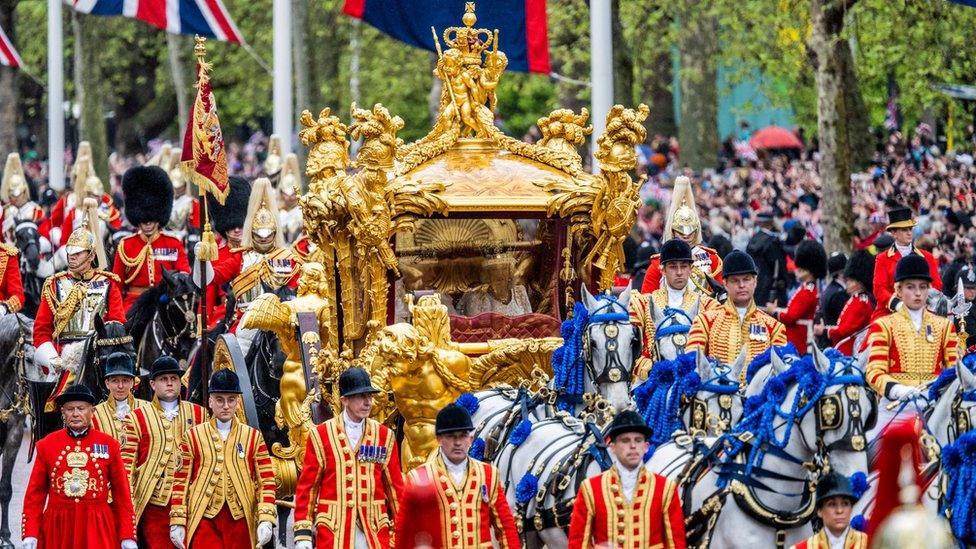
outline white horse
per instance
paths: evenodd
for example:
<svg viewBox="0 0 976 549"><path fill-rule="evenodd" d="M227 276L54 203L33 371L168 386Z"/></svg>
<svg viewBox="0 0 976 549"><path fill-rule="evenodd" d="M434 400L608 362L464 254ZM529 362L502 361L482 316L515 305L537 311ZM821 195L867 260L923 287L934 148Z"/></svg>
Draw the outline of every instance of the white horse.
<svg viewBox="0 0 976 549"><path fill-rule="evenodd" d="M508 386L502 386L477 392L472 395L462 395L457 402L470 410L476 430L475 456L491 461L517 428L524 434L531 424L553 416L559 409L574 415L584 407L583 395L598 395L618 410L631 406L629 390L635 358L639 355L641 342L639 330L629 322L628 310L631 293L628 288L618 297L609 294L591 295L583 284L581 291L583 299L574 309L574 318L564 322L561 332L565 342L553 355L554 378L540 394L533 394Z"/></svg>
<svg viewBox="0 0 976 549"><path fill-rule="evenodd" d="M876 404L865 383L863 373L853 361L833 354L826 356L816 349L812 358L798 360L766 382L761 392L747 402L743 420L720 440L703 459L701 469L695 472L696 484L685 487L685 508L701 510L689 517L689 537L713 548L787 547L811 535L808 521L814 509L814 494L811 483L826 466L846 476L867 470L864 434L876 413ZM783 366L783 361L769 361L772 369Z"/></svg>
<svg viewBox="0 0 976 549"><path fill-rule="evenodd" d="M674 360L684 352L692 322L698 314L700 306L700 299L695 301L689 312L679 308L666 307L660 310L649 298L649 313L653 319L655 328L653 336L653 347L651 355L655 361L664 360Z"/></svg>

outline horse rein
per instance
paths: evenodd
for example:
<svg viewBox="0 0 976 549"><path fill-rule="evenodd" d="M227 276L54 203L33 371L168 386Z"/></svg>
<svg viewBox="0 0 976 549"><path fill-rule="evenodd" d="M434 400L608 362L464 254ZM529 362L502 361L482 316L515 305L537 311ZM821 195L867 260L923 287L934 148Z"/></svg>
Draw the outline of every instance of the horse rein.
<svg viewBox="0 0 976 549"><path fill-rule="evenodd" d="M588 319L587 326L583 336L582 346L586 367L595 383L618 382L630 382L632 375L632 366L625 365L621 359L618 339L620 331L620 324L627 325L631 323L628 311L618 312L613 311L614 306L624 308L616 299L609 296L597 296L598 300L606 301ZM596 325L602 325L606 344L607 359L602 371L598 373L592 359L592 352L589 335L591 330ZM635 343L640 344L639 335Z"/></svg>

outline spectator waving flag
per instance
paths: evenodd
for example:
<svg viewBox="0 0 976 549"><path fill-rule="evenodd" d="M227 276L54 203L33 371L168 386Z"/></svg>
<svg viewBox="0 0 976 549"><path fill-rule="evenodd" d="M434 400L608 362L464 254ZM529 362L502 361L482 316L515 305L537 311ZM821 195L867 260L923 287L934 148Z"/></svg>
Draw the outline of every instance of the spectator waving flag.
<svg viewBox="0 0 976 549"><path fill-rule="evenodd" d="M244 43L241 35L221 0L64 0L78 12L104 16L123 16L137 19L173 34L184 34L197 35L238 44Z"/></svg>
<svg viewBox="0 0 976 549"><path fill-rule="evenodd" d="M477 26L499 30L499 47L508 57L508 70L550 74L550 64L547 31L546 0L487 0L477 4ZM431 51L436 51L431 29L432 25L440 34L448 27L456 26L466 10L466 4L474 4L463 0L345 0L343 11L353 17L360 19L392 37L411 45Z"/></svg>
<svg viewBox="0 0 976 549"><path fill-rule="evenodd" d="M18 53L10 40L2 28L0 28L0 65L16 68L22 67L23 63Z"/></svg>

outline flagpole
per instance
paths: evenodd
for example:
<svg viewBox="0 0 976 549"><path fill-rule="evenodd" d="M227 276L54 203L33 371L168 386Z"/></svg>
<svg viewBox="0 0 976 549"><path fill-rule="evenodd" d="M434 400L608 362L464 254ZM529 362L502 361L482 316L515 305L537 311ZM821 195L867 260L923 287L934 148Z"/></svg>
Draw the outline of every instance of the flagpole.
<svg viewBox="0 0 976 549"><path fill-rule="evenodd" d="M62 0L48 0L48 31L47 46L48 50L47 61L48 85L48 185L56 191L62 191L64 187L64 94L63 41Z"/></svg>
<svg viewBox="0 0 976 549"><path fill-rule="evenodd" d="M282 156L291 152L293 110L292 89L291 6L291 0L273 0L273 133L281 136L282 146Z"/></svg>
<svg viewBox="0 0 976 549"><path fill-rule="evenodd" d="M596 174L599 170L597 161L594 155L597 149L597 139L603 134L606 124L606 117L613 103L613 64L612 45L611 0L590 0L591 75L591 121L593 127L591 149L592 172Z"/></svg>

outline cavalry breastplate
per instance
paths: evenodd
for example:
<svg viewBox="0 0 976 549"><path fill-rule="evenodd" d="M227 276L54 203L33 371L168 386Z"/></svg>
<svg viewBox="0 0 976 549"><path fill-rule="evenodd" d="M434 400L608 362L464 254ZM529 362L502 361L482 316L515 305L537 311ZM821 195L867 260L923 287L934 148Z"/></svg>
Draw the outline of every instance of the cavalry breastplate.
<svg viewBox="0 0 976 549"><path fill-rule="evenodd" d="M692 251L693 267L690 277L691 288L696 292L710 296L712 293L710 285L706 277L711 273L712 267L711 257L708 252L699 246L695 246Z"/></svg>
<svg viewBox="0 0 976 549"><path fill-rule="evenodd" d="M252 282L248 286L236 293L236 305L238 309L245 309L253 300L266 291L275 291L288 282L294 270L293 262L288 255L274 259L269 259L268 255L252 250L243 253L242 261L241 276Z"/></svg>
<svg viewBox="0 0 976 549"><path fill-rule="evenodd" d="M69 277L63 277L57 281L56 289L58 302L64 304L76 283L87 287L74 313L58 337L62 339L81 339L90 335L95 329L94 322L96 315L104 315L107 303L107 296L111 281L103 278L86 282L76 281Z"/></svg>

